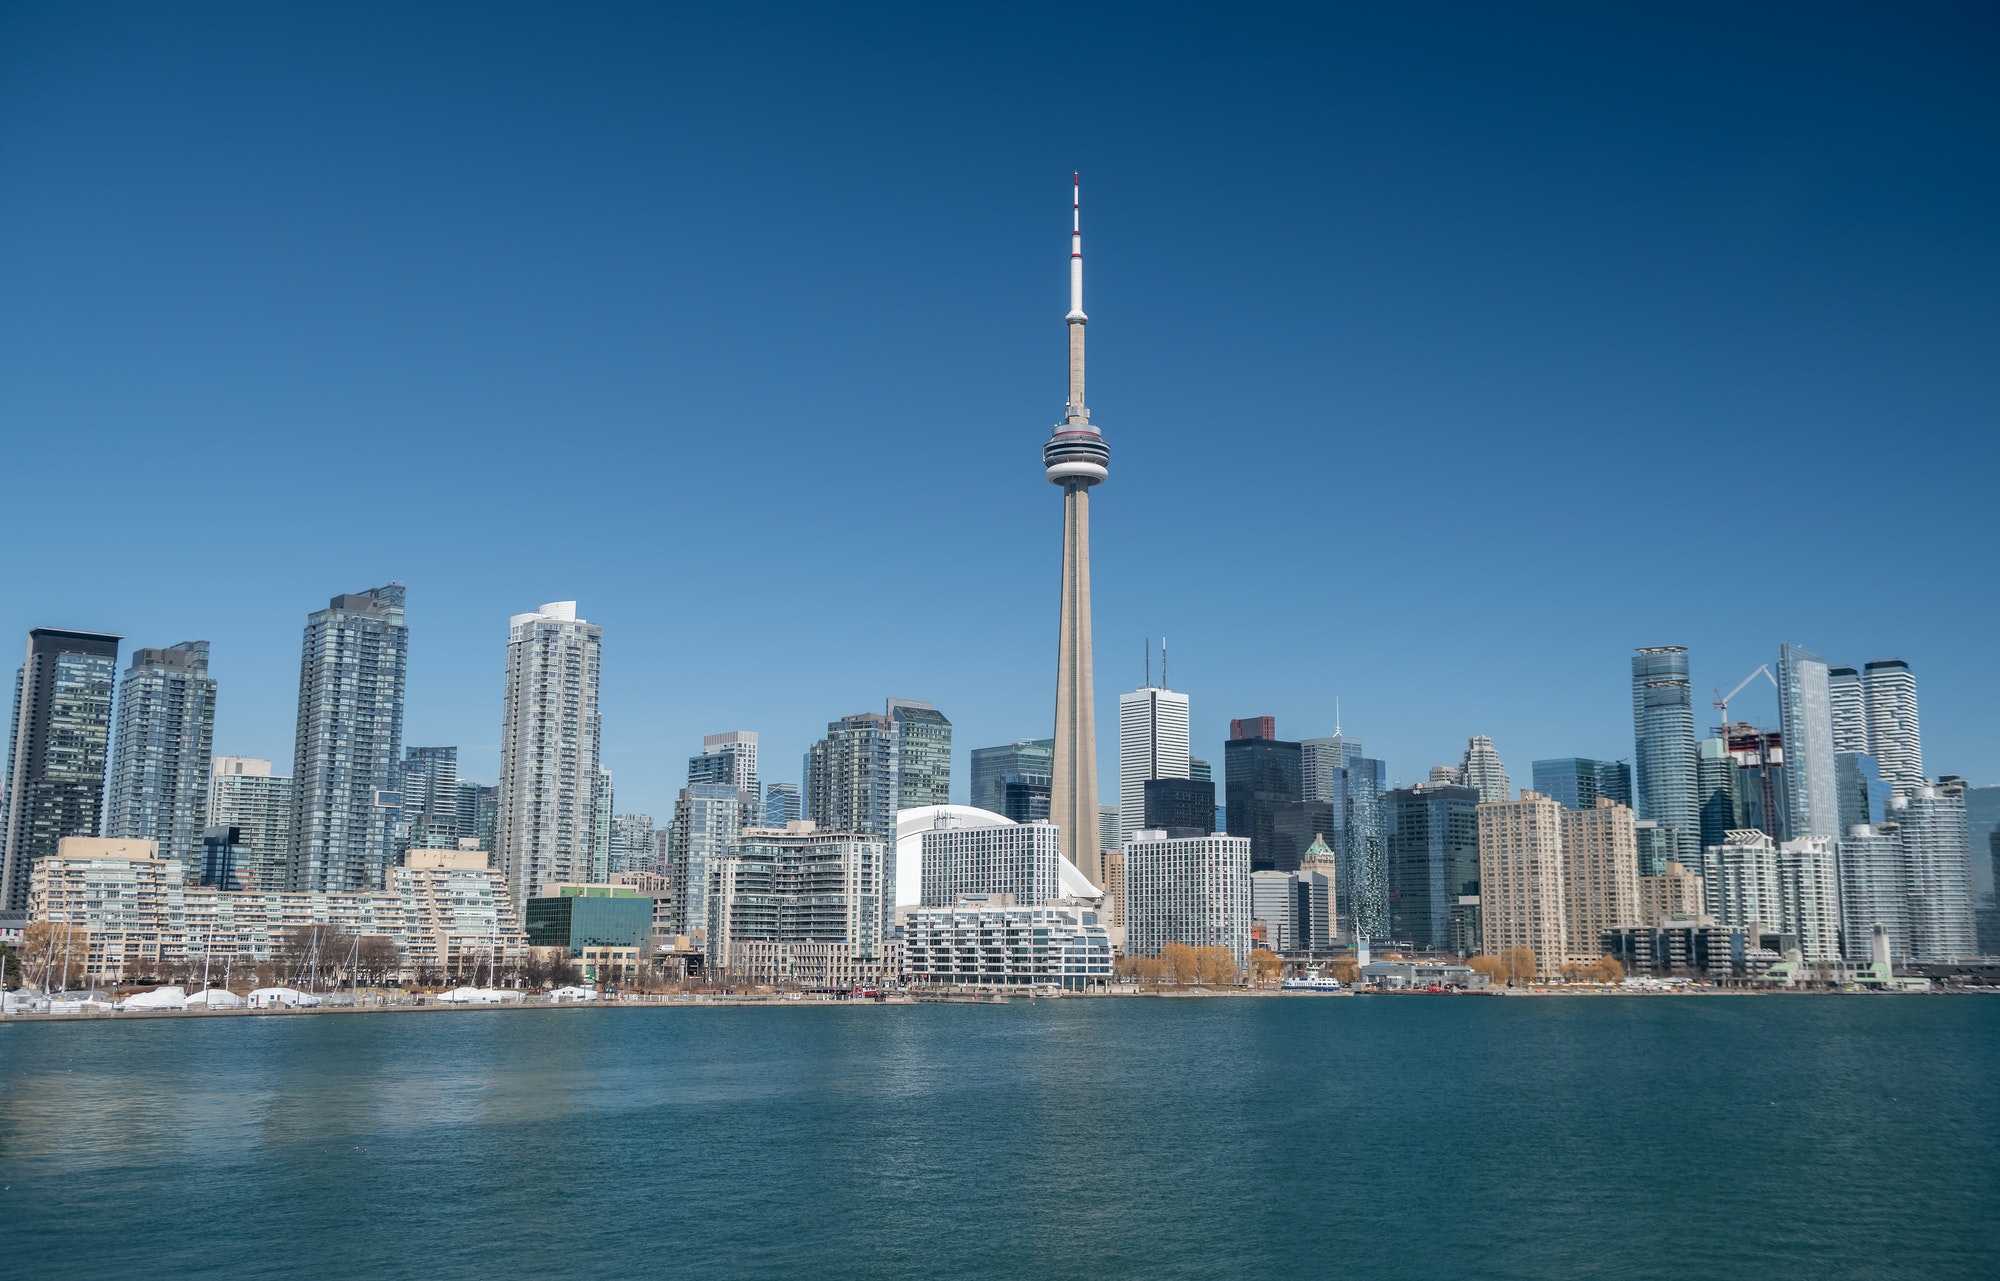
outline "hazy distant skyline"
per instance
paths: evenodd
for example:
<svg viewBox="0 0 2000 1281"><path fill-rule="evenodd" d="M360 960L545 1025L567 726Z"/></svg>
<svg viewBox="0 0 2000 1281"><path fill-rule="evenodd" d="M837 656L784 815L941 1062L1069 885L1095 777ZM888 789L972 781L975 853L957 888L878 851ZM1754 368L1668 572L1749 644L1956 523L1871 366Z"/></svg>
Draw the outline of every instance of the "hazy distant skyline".
<svg viewBox="0 0 2000 1281"><path fill-rule="evenodd" d="M1637 644L1690 645L1697 711L1791 640L1842 664L1900 655L1918 678L1926 769L2000 783L1991 435L2000 412L1998 21L1988 7L1610 10L1591 6L1134 14L1047 7L984 11L480 7L0 8L0 421L8 426L0 476L0 662L12 668L34 625L116 631L131 649L207 638L218 689L215 751L289 761L304 616L338 593L404 581L412 643L405 743L459 745L464 777L495 782L507 617L561 599L604 628L604 751L622 810L665 814L704 732L757 729L765 777L788 782L827 721L901 696L931 700L955 722L958 797L968 749L1051 731L1061 495L1042 479L1039 449L1063 404L1069 173L1081 169L1090 272L1091 405L1116 459L1092 506L1100 779L1116 778L1116 695L1139 684L1144 638L1171 638L1174 686L1192 696L1194 752L1218 763L1229 717L1273 713L1286 738L1348 730L1408 782L1488 733L1519 786L1537 756L1631 757L1628 655ZM1775 724L1762 681L1736 707Z"/></svg>

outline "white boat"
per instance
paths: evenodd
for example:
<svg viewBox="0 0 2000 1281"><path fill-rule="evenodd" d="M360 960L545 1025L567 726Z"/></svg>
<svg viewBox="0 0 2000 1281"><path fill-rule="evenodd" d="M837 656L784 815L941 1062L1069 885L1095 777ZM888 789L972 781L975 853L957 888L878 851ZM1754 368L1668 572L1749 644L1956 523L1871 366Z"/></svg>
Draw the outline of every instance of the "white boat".
<svg viewBox="0 0 2000 1281"><path fill-rule="evenodd" d="M187 1002L187 995L184 988L179 986L165 986L129 997L119 1004L118 1008L125 1011L177 1011L185 1009Z"/></svg>
<svg viewBox="0 0 2000 1281"><path fill-rule="evenodd" d="M1281 991L1321 992L1326 993L1343 991L1342 984L1336 979L1324 976L1318 968L1308 970L1305 974L1282 980Z"/></svg>
<svg viewBox="0 0 2000 1281"><path fill-rule="evenodd" d="M249 993L247 1000L250 1008L306 1008L318 1006L321 1000L316 996L290 987L257 988Z"/></svg>
<svg viewBox="0 0 2000 1281"><path fill-rule="evenodd" d="M574 1002L595 1001L599 999L599 993L593 988L572 985L553 989L548 995L550 1000L556 1002Z"/></svg>
<svg viewBox="0 0 2000 1281"><path fill-rule="evenodd" d="M503 989L468 987L461 987L441 994L437 998L440 1002L456 1004L490 1004L519 1003L524 995L518 991Z"/></svg>
<svg viewBox="0 0 2000 1281"><path fill-rule="evenodd" d="M186 997L186 1008L227 1009L242 1008L245 1004L245 998L225 989L206 989Z"/></svg>

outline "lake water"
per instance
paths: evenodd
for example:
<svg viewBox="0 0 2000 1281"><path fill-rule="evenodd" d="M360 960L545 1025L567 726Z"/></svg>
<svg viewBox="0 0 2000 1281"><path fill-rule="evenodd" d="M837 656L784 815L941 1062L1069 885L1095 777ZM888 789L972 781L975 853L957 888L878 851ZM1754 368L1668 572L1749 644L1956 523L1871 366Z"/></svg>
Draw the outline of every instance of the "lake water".
<svg viewBox="0 0 2000 1281"><path fill-rule="evenodd" d="M2000 998L1745 998L1070 1000L987 1006L581 1009L272 1018L170 1019L0 1026L0 1277L729 1278L1106 1278L1993 1277L2000 1274Z"/></svg>

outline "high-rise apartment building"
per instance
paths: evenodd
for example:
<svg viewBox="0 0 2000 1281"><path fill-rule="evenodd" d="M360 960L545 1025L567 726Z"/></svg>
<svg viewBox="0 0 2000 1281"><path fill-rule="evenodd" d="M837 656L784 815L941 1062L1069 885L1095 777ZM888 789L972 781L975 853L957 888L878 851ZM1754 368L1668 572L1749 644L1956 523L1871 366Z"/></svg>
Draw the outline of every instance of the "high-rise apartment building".
<svg viewBox="0 0 2000 1281"><path fill-rule="evenodd" d="M590 882L596 884L608 883L613 855L614 839L615 786L612 771L599 767L593 791L591 856L589 863Z"/></svg>
<svg viewBox="0 0 2000 1281"><path fill-rule="evenodd" d="M578 617L575 601L553 602L510 618L501 748L496 863L502 869L519 912L544 883L590 880L597 849L596 797L600 779L601 718L599 710L602 628Z"/></svg>
<svg viewBox="0 0 2000 1281"><path fill-rule="evenodd" d="M950 803L952 723L930 703L890 697L884 709L893 734L898 791L895 807L896 811Z"/></svg>
<svg viewBox="0 0 2000 1281"><path fill-rule="evenodd" d="M781 828L787 823L802 820L803 812L799 788L795 783L768 783L764 790L762 817L762 826Z"/></svg>
<svg viewBox="0 0 2000 1281"><path fill-rule="evenodd" d="M1526 790L1517 801L1481 804L1478 808L1481 926L1485 951L1498 956L1520 946L1533 950L1539 974L1554 975L1569 954L1563 876L1563 808L1551 799Z"/></svg>
<svg viewBox="0 0 2000 1281"><path fill-rule="evenodd" d="M1053 770L1053 739L1019 741L999 746L972 749L970 756L971 788L970 805L994 813L1004 813L1005 790L1009 780L1039 779L1046 790Z"/></svg>
<svg viewBox="0 0 2000 1281"><path fill-rule="evenodd" d="M236 828L241 856L247 860L252 889L262 891L284 890L289 870L292 778L272 775L272 762L262 758L213 757L206 820L208 826Z"/></svg>
<svg viewBox="0 0 2000 1281"><path fill-rule="evenodd" d="M1680 645L1638 648L1632 660L1632 691L1635 731L1634 785L1638 794L1638 816L1654 820L1672 832L1675 846L1683 862L1694 862L1698 853L1699 814L1693 708L1686 648Z"/></svg>
<svg viewBox="0 0 2000 1281"><path fill-rule="evenodd" d="M1835 753L1836 803L1840 832L1845 833L1855 826L1875 826L1886 821L1885 804L1894 791L1884 778L1874 757L1865 753L1841 751ZM1863 938L1864 951L1868 939Z"/></svg>
<svg viewBox="0 0 2000 1281"><path fill-rule="evenodd" d="M1630 766L1621 761L1606 761L1587 758L1560 758L1532 762L1533 790L1549 797L1570 810L1594 808L1598 797L1606 797L1631 808L1633 802Z"/></svg>
<svg viewBox="0 0 2000 1281"><path fill-rule="evenodd" d="M714 865L736 851L742 832L753 824L753 812L758 802L754 793L723 783L697 783L679 791L667 842L667 873L672 884L671 896L677 915L678 932L692 934L707 928L709 892Z"/></svg>
<svg viewBox="0 0 2000 1281"><path fill-rule="evenodd" d="M1639 896L1639 873L1632 810L1602 796L1591 810L1562 810L1562 872L1567 960L1586 964L1599 958L1604 931L1643 924Z"/></svg>
<svg viewBox="0 0 2000 1281"><path fill-rule="evenodd" d="M1775 839L1783 839L1789 830L1784 741L1779 731L1737 722L1726 725L1724 737L1737 767L1735 802L1737 819L1735 828L1761 830Z"/></svg>
<svg viewBox="0 0 2000 1281"><path fill-rule="evenodd" d="M208 674L208 641L187 641L164 649L137 649L121 683L117 705L104 828L106 837L154 840L163 857L181 861L186 869L198 870L202 854L213 741L216 683Z"/></svg>
<svg viewBox="0 0 2000 1281"><path fill-rule="evenodd" d="M1901 842L1908 881L1909 953L1919 961L1972 956L1978 951L1970 881L1970 851L1963 790L1957 785L1923 785L1890 799L1885 808Z"/></svg>
<svg viewBox="0 0 2000 1281"><path fill-rule="evenodd" d="M1099 827L1099 846L1101 854L1121 848L1122 840L1119 830L1119 807L1115 806L1100 805L1098 809Z"/></svg>
<svg viewBox="0 0 2000 1281"><path fill-rule="evenodd" d="M720 784L754 792L759 790L758 735L752 731L731 731L718 734L704 735L702 753L689 759L687 784Z"/></svg>
<svg viewBox="0 0 2000 1281"><path fill-rule="evenodd" d="M657 842L654 816L642 813L614 814L612 821L611 874L663 871L656 863Z"/></svg>
<svg viewBox="0 0 2000 1281"><path fill-rule="evenodd" d="M1697 752L1697 798L1699 805L1700 839L1702 849L1722 843L1728 831L1742 826L1737 801L1738 767L1727 740L1719 736L1701 740ZM1657 869L1647 868L1648 873L1657 874Z"/></svg>
<svg viewBox="0 0 2000 1281"><path fill-rule="evenodd" d="M405 622L405 587L395 583L333 598L327 608L310 614L304 630L295 743L289 886L296 891L355 891L381 888L394 852L397 773L400 765L409 632Z"/></svg>
<svg viewBox="0 0 2000 1281"><path fill-rule="evenodd" d="M1910 959L1911 936L1910 905L1911 880L1899 831L1895 826L1862 823L1846 828L1837 849L1841 888L1842 920L1842 955L1851 962L1870 959L1873 926L1882 925L1890 941L1891 959L1899 964Z"/></svg>
<svg viewBox="0 0 2000 1281"><path fill-rule="evenodd" d="M1459 768L1457 781L1478 791L1482 801L1503 802L1512 799L1511 782L1490 737L1483 735L1475 735L1470 737Z"/></svg>
<svg viewBox="0 0 2000 1281"><path fill-rule="evenodd" d="M1839 814L1828 667L1824 659L1802 647L1788 643L1780 646L1778 676L1781 728L1785 758L1787 821L1784 829L1791 838L1821 837L1831 841L1839 837Z"/></svg>
<svg viewBox="0 0 2000 1281"><path fill-rule="evenodd" d="M1053 824L1046 822L969 827L942 827L921 833L922 867L921 904L928 907L951 906L963 895L1010 894L1016 903L1026 905L1044 904L1062 898L1060 832Z"/></svg>
<svg viewBox="0 0 2000 1281"><path fill-rule="evenodd" d="M1346 770L1344 815L1336 815L1335 826L1340 832L1340 843L1336 852L1341 874L1341 903L1348 932L1355 938L1373 939L1390 937L1390 882L1386 859L1386 828L1382 802L1387 789L1386 762L1364 756L1356 758Z"/></svg>
<svg viewBox="0 0 2000 1281"><path fill-rule="evenodd" d="M1119 825L1114 847L1122 847L1144 824L1146 785L1152 779L1187 779L1190 756L1190 711L1188 695L1150 685L1119 696Z"/></svg>
<svg viewBox="0 0 2000 1281"><path fill-rule="evenodd" d="M475 839L477 848L492 857L498 845L499 788L495 785L461 782L457 791L457 824L461 836Z"/></svg>
<svg viewBox="0 0 2000 1281"><path fill-rule="evenodd" d="M1478 893L1479 865L1478 790L1467 786L1429 783L1385 793L1381 803L1385 870L1388 889L1388 924L1386 938L1427 950L1442 950L1451 947L1451 917L1460 897Z"/></svg>
<svg viewBox="0 0 2000 1281"><path fill-rule="evenodd" d="M1808 961L1838 960L1841 954L1840 890L1835 841L1821 836L1778 842L1758 830L1731 831L1723 845L1706 850L1704 874L1710 913L1720 925L1734 927L1760 926L1796 938L1803 958Z"/></svg>
<svg viewBox="0 0 2000 1281"><path fill-rule="evenodd" d="M1248 957L1250 937L1250 841L1244 837L1216 835L1172 840L1159 833L1140 831L1125 847L1125 918L1127 955L1156 957L1168 943L1179 942L1196 948L1216 946L1229 948L1240 963Z"/></svg>
<svg viewBox="0 0 2000 1281"><path fill-rule="evenodd" d="M1907 794L1925 783L1915 680L1907 663L1898 658L1871 661L1864 665L1862 683L1868 742L1866 751L1880 762L1882 775L1898 794Z"/></svg>
<svg viewBox="0 0 2000 1281"><path fill-rule="evenodd" d="M705 946L709 967L744 982L794 985L808 990L841 991L887 978L894 953L886 925L894 896L888 844L859 833L822 831L806 820L783 829L749 829L733 853L718 860L711 871Z"/></svg>
<svg viewBox="0 0 2000 1281"><path fill-rule="evenodd" d="M895 819L900 793L894 728L889 716L862 712L829 723L826 737L810 746L805 758L805 817L827 831L865 833L894 847Z"/></svg>
<svg viewBox="0 0 2000 1281"><path fill-rule="evenodd" d="M96 837L101 824L119 636L38 627L29 632L25 663L17 672L6 783L4 827L0 827L0 909L18 911L26 909L30 874L37 859L56 855L59 841L67 837Z"/></svg>
<svg viewBox="0 0 2000 1281"><path fill-rule="evenodd" d="M1866 753L1870 751L1865 700L1860 672L1851 667L1833 667L1828 670L1829 708L1835 753Z"/></svg>
<svg viewBox="0 0 2000 1281"><path fill-rule="evenodd" d="M474 831L461 828L457 751L455 746L406 747L398 789L401 817L398 830L402 849L455 849L460 836L473 837Z"/></svg>

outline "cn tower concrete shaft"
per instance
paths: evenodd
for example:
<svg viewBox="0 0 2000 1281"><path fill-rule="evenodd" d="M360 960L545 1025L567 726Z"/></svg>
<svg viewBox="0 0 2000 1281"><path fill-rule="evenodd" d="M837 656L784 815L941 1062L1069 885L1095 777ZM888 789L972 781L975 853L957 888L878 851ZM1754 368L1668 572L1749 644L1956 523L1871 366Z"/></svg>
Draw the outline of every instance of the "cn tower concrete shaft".
<svg viewBox="0 0 2000 1281"><path fill-rule="evenodd" d="M1060 830L1063 852L1093 885L1104 889L1105 873L1099 838L1091 610L1089 489L1107 478L1109 454L1098 428L1091 423L1085 401L1084 347L1086 318L1082 305L1082 260L1080 230L1080 199L1073 198L1071 306L1066 318L1069 332L1069 390L1064 422L1058 425L1043 450L1046 478L1063 489L1064 531L1057 687L1050 811Z"/></svg>

